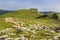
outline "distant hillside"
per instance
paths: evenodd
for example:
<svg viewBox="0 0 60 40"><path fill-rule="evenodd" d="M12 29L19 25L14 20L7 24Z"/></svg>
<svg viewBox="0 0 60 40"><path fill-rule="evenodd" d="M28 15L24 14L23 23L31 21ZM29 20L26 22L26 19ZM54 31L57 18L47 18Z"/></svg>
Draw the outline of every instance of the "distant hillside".
<svg viewBox="0 0 60 40"><path fill-rule="evenodd" d="M41 12L39 13L48 14L54 14L59 13L59 12L47 11L43 11L45 12Z"/></svg>
<svg viewBox="0 0 60 40"><path fill-rule="evenodd" d="M12 11L4 10L0 9L0 15L11 12L14 12Z"/></svg>

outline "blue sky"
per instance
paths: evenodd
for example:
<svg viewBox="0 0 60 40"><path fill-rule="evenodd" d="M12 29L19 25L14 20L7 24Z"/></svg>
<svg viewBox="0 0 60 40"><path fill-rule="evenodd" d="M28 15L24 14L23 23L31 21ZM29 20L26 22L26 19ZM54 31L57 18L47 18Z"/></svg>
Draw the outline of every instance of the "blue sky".
<svg viewBox="0 0 60 40"><path fill-rule="evenodd" d="M56 11L60 12L60 0L0 0L0 9L9 10L16 10L29 8L38 8L38 10L43 11Z"/></svg>

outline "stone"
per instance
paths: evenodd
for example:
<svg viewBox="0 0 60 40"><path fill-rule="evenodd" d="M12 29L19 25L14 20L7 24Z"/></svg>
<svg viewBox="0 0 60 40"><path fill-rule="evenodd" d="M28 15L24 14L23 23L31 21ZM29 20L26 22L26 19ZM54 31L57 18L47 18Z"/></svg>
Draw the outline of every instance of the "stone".
<svg viewBox="0 0 60 40"><path fill-rule="evenodd" d="M6 35L4 35L0 37L0 40L5 40L10 36Z"/></svg>
<svg viewBox="0 0 60 40"><path fill-rule="evenodd" d="M55 30L56 32L60 32L60 28L56 28Z"/></svg>

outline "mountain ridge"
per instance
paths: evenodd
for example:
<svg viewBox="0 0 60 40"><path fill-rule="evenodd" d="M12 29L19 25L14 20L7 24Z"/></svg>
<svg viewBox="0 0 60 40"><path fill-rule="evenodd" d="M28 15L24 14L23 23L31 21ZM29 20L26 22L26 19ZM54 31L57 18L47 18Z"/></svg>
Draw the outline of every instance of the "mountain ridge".
<svg viewBox="0 0 60 40"><path fill-rule="evenodd" d="M0 15L5 14L10 12L14 12L12 11L11 11L0 9Z"/></svg>

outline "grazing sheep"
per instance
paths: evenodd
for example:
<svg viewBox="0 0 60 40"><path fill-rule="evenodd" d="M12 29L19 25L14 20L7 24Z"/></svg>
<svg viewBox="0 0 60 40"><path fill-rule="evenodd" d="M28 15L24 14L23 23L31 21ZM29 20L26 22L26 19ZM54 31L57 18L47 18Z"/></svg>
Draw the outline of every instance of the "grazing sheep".
<svg viewBox="0 0 60 40"><path fill-rule="evenodd" d="M12 18L5 18L5 22L13 22L15 20Z"/></svg>
<svg viewBox="0 0 60 40"><path fill-rule="evenodd" d="M25 39L24 35L21 35L22 40L26 40Z"/></svg>
<svg viewBox="0 0 60 40"><path fill-rule="evenodd" d="M9 37L8 40L15 40L13 38Z"/></svg>
<svg viewBox="0 0 60 40"><path fill-rule="evenodd" d="M17 34L11 33L7 33L10 35L15 35Z"/></svg>
<svg viewBox="0 0 60 40"><path fill-rule="evenodd" d="M12 30L12 28L7 28L5 29L0 31L0 35L2 33L6 33L8 31Z"/></svg>
<svg viewBox="0 0 60 40"><path fill-rule="evenodd" d="M58 40L58 37L60 36L54 36L54 40Z"/></svg>
<svg viewBox="0 0 60 40"><path fill-rule="evenodd" d="M28 40L28 38L25 38L25 40Z"/></svg>
<svg viewBox="0 0 60 40"><path fill-rule="evenodd" d="M46 26L44 27L43 28L43 29L50 30L50 27Z"/></svg>
<svg viewBox="0 0 60 40"><path fill-rule="evenodd" d="M50 30L50 32L55 33L55 31L54 30Z"/></svg>
<svg viewBox="0 0 60 40"><path fill-rule="evenodd" d="M37 33L35 32L37 31L33 30L30 32Z"/></svg>
<svg viewBox="0 0 60 40"><path fill-rule="evenodd" d="M47 40L51 40L53 39L49 39Z"/></svg>
<svg viewBox="0 0 60 40"><path fill-rule="evenodd" d="M27 29L24 27L19 27L21 28L17 29L19 32L23 32Z"/></svg>
<svg viewBox="0 0 60 40"><path fill-rule="evenodd" d="M13 25L14 28L18 28L19 30L20 26L19 24L17 24Z"/></svg>
<svg viewBox="0 0 60 40"><path fill-rule="evenodd" d="M15 24L19 24L18 23L14 21L13 23Z"/></svg>
<svg viewBox="0 0 60 40"><path fill-rule="evenodd" d="M23 35L21 35L22 40L28 40L28 38L27 38Z"/></svg>
<svg viewBox="0 0 60 40"><path fill-rule="evenodd" d="M20 23L21 27L24 27L24 24L26 24L21 21Z"/></svg>
<svg viewBox="0 0 60 40"><path fill-rule="evenodd" d="M57 34L60 38L60 33L58 33Z"/></svg>
<svg viewBox="0 0 60 40"><path fill-rule="evenodd" d="M43 26L43 29L45 29L49 30L53 27L51 27L47 25Z"/></svg>
<svg viewBox="0 0 60 40"><path fill-rule="evenodd" d="M13 40L20 40L22 38L18 37L20 38L16 38Z"/></svg>

